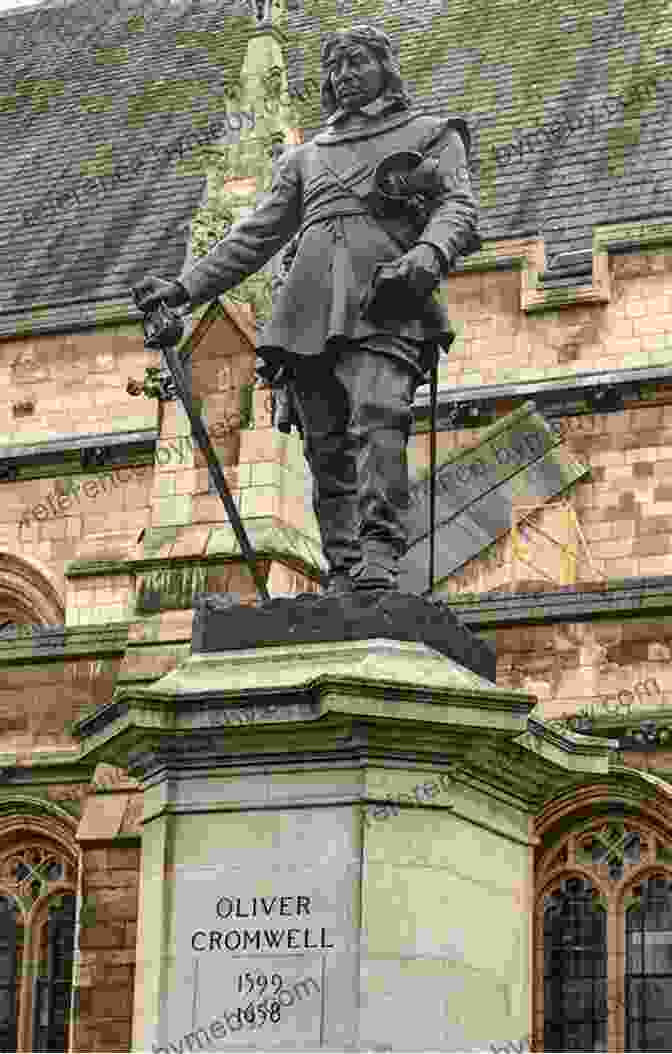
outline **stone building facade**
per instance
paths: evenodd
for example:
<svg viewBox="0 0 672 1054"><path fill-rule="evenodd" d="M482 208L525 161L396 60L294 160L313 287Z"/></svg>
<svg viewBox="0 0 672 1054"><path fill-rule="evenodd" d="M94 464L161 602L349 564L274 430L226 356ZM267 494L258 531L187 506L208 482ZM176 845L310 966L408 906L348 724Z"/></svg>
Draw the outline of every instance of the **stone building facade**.
<svg viewBox="0 0 672 1054"><path fill-rule="evenodd" d="M520 744L520 759L544 751L565 774L529 790L529 846L534 875L519 904L529 921L530 965L529 1045L536 1050L669 1050L672 914L672 743L669 617L672 600L672 207L631 178L630 199L618 196L620 174L612 175L614 211L599 223L586 220L589 244L554 242L493 202L486 161L510 167L515 195L530 193L503 146L481 129L479 182L487 220L483 251L459 263L444 288L460 336L440 367L438 465L453 467L461 491L437 526L438 572L433 593L497 648L497 684L530 692L539 699ZM217 143L196 160L181 155L156 183L174 195L152 199L131 254L132 233L114 243L100 277L75 286L73 261L51 268L46 257L2 291L0 344L0 623L0 1050L139 1051L144 1020L139 890L143 837L143 790L136 773L102 758L93 716L110 713L121 690L150 685L180 666L190 652L194 599L216 591L254 602L254 587L181 407L155 388L159 357L144 347L138 316L124 291L145 269L177 274L195 248L227 229L218 207L250 208L269 176L272 144L297 142L313 130L310 99L300 128L289 105L257 108L257 127L234 159ZM271 392L255 385L255 313L244 302L227 299L199 310L183 342L194 390L272 595L320 591L324 568L300 440L272 428ZM172 14L170 4L155 4L170 67L188 47L218 55L217 19L230 18L237 91L226 97L227 112L253 112L261 85L295 76L299 57L291 34L310 30L305 12L269 3L246 8ZM102 71L128 59L141 35L160 32L140 8L116 5L99 50ZM653 51L655 91L635 100L643 155L656 120L660 173L669 154L663 50ZM147 190L153 175L143 169L108 193L97 216L102 244ZM40 91L58 115L58 76L44 78L2 112L7 121L39 120ZM428 398L421 390L410 448L412 471L421 482L428 468ZM25 41L52 25L13 14L7 27ZM515 778L504 768L471 774L493 792ZM94 82L86 112L104 114L109 84ZM510 472L504 454L522 436L537 436ZM182 240L159 237L153 218L163 208ZM259 316L268 300L269 276L248 290ZM492 951L483 937L470 965L478 970ZM631 139L616 150L639 173ZM46 225L38 232L50 253L59 236ZM30 185L24 201L34 207L44 190ZM141 398L127 392L131 376L146 386ZM595 761L592 774L573 768L578 757ZM595 146L596 119L578 152ZM409 4L409 25L427 16ZM330 26L351 17L330 10ZM306 50L303 81L316 57ZM471 117L483 111L476 88ZM80 244L80 262L97 272Z"/></svg>

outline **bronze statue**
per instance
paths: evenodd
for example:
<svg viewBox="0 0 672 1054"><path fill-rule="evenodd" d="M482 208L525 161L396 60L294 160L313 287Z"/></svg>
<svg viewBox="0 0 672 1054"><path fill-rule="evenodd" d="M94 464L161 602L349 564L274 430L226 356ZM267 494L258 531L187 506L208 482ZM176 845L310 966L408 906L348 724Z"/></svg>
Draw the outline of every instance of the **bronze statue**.
<svg viewBox="0 0 672 1054"><path fill-rule="evenodd" d="M314 481L313 502L330 571L329 591L397 588L398 560L407 551L403 512L408 505L407 448L415 390L436 366L440 347L449 348L455 334L442 306L432 295L457 258L478 248L477 205L470 186L467 162L469 135L465 121L412 113L388 36L365 24L336 34L323 46L321 100L329 115L325 130L309 142L287 150L277 164L270 194L254 212L238 224L178 282L147 277L134 288L136 299L142 310L188 303L193 307L226 292L265 264L297 235L296 254L256 350L266 365L259 372L266 381L277 380L278 371L288 383Z"/></svg>

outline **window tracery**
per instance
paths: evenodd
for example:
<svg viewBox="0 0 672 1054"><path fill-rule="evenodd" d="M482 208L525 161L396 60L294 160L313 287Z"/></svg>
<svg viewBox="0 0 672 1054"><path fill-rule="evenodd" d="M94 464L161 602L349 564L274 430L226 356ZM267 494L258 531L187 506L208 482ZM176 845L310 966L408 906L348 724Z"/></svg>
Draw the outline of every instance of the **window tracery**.
<svg viewBox="0 0 672 1054"><path fill-rule="evenodd" d="M612 882L620 881L627 871L641 862L642 853L646 854L648 850L648 843L645 836L628 825L620 823L608 823L577 839L575 850L577 862L592 866L600 876Z"/></svg>
<svg viewBox="0 0 672 1054"><path fill-rule="evenodd" d="M5 889L10 890L25 910L29 910L38 899L47 894L54 883L66 881L74 882L74 868L62 852L36 843L13 849L0 859L0 885Z"/></svg>
<svg viewBox="0 0 672 1054"><path fill-rule="evenodd" d="M648 823L630 816L612 817L595 817L579 825L548 846L539 863L537 904L535 914L535 1049L547 1051L638 1051L672 1049L672 844Z"/></svg>
<svg viewBox="0 0 672 1054"><path fill-rule="evenodd" d="M76 867L74 856L48 837L24 839L15 831L11 836L13 842L0 851L0 1050L13 1051L67 1050L74 950Z"/></svg>

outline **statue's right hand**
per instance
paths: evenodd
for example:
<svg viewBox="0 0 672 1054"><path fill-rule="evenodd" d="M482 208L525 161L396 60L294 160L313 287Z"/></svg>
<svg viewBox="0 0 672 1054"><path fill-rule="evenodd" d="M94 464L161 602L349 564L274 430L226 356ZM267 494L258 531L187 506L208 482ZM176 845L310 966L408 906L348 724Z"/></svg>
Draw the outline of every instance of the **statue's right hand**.
<svg viewBox="0 0 672 1054"><path fill-rule="evenodd" d="M189 301L189 294L179 281L166 281L153 276L149 276L135 285L132 290L135 303L143 313L148 313L158 306L162 300L168 307L176 307Z"/></svg>

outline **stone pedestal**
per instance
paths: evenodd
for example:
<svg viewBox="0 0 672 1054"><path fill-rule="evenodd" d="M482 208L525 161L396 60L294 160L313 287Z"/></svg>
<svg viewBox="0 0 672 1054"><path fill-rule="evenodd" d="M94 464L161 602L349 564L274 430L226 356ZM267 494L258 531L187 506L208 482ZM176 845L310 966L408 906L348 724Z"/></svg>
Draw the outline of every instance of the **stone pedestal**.
<svg viewBox="0 0 672 1054"><path fill-rule="evenodd" d="M134 1050L480 1050L530 1033L530 994L532 845L530 813L582 760L562 761L559 736L534 750L524 743L535 697L498 687L421 640L303 640L295 627L296 643L273 643L193 654L182 666L148 687L124 690L112 705L81 724L87 751L126 767L145 785ZM201 623L200 642L214 639Z"/></svg>

